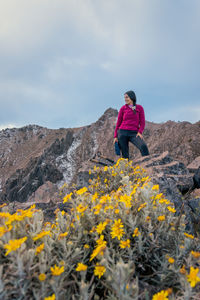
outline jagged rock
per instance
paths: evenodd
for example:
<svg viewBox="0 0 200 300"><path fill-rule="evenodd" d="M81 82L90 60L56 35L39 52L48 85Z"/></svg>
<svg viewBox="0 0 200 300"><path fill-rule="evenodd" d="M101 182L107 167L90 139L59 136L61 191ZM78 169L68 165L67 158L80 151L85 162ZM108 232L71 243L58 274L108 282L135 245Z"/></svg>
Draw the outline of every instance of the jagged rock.
<svg viewBox="0 0 200 300"><path fill-rule="evenodd" d="M199 167L200 169L200 156L199 156L195 158L187 167L190 172L194 172L198 170Z"/></svg>
<svg viewBox="0 0 200 300"><path fill-rule="evenodd" d="M6 182L3 193L1 195L2 201L10 202L17 201L22 202L26 202L29 197L43 184L48 181L55 183L63 178L62 174L56 167L51 164L43 164L40 159L33 159L29 164L26 169L19 170L9 178Z"/></svg>
<svg viewBox="0 0 200 300"><path fill-rule="evenodd" d="M32 194L28 199L26 203L28 205L29 203L33 204L34 203L48 203L51 201L52 201L56 203L56 193L58 193L58 189L56 185L49 181L47 181L42 185L34 192Z"/></svg>

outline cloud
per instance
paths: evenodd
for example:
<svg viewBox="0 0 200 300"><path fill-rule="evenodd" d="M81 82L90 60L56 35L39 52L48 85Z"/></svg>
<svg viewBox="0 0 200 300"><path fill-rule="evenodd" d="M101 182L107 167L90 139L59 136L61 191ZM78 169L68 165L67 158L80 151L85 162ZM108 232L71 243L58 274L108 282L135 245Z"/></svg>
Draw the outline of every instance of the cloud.
<svg viewBox="0 0 200 300"><path fill-rule="evenodd" d="M139 100L146 107L147 115L157 121L163 118L179 117L179 112L172 111L174 102L178 108L182 102L186 106L189 98L193 106L199 101L200 89L199 85L200 71L198 66L200 47L200 1L196 0L170 0L166 1L154 0L149 1L143 0L111 0L107 1L87 0L51 0L8 0L1 3L0 20L0 99L2 124L17 123L23 124L32 122L51 127L73 126L73 124L89 124L109 106L120 108L123 100L123 92L129 89L135 89ZM197 115L194 111L189 116L182 112L185 118L192 118L196 121Z"/></svg>

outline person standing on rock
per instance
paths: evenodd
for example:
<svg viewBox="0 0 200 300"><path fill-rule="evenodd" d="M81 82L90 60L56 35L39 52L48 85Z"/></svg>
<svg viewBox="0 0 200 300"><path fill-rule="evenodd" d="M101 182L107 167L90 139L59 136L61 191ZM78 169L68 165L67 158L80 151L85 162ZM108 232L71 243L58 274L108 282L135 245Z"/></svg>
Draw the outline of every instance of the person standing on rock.
<svg viewBox="0 0 200 300"><path fill-rule="evenodd" d="M136 94L131 90L125 93L124 96L125 102L126 104L121 107L118 114L118 117L114 134L114 143L118 142L120 150L121 150L123 158L129 158L129 141L137 147L140 151L142 156L146 156L150 154L147 146L143 138L142 134L145 127L145 117L144 110L142 106L136 103Z"/></svg>

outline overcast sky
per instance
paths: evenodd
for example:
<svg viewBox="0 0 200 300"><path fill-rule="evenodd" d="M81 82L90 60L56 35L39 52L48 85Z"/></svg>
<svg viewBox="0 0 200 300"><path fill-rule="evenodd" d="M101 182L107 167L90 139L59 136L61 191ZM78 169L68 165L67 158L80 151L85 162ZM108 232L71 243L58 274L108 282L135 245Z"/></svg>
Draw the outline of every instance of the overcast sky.
<svg viewBox="0 0 200 300"><path fill-rule="evenodd" d="M196 122L200 119L200 0L0 0L0 128L24 126L30 124L36 124L50 128L71 127L77 127L95 122L104 112L107 108L112 107L118 109L124 104L124 93L129 90L134 90L137 97L137 103L144 107L146 120L156 122L164 122L168 120Z"/></svg>

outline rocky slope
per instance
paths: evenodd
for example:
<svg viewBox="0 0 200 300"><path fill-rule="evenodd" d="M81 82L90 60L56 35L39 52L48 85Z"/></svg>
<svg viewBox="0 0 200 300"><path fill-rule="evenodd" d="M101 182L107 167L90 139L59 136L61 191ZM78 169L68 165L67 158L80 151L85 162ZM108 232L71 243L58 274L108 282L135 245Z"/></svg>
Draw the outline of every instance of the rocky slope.
<svg viewBox="0 0 200 300"><path fill-rule="evenodd" d="M50 129L34 125L30 125L20 128L7 129L0 131L0 166L1 202L7 201L12 202L39 202L46 203L50 201L50 197L56 201L59 197L59 189L65 182L69 184L76 183L80 187L88 183L88 169L95 164L89 160L97 153L101 153L104 156L116 161L118 157L114 156L113 135L118 113L116 109L109 108L104 113L96 122L90 125L78 128L70 128ZM200 121L194 124L187 122L175 122L170 121L160 124L150 122L146 122L146 127L143 134L144 138L148 145L151 156L158 155L167 150L172 160L168 162L173 164L173 160L183 164L193 174L200 164ZM141 158L140 152L132 144L130 146L131 159L136 160Z"/></svg>

